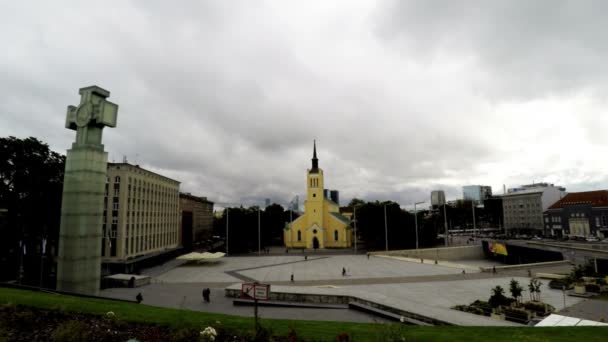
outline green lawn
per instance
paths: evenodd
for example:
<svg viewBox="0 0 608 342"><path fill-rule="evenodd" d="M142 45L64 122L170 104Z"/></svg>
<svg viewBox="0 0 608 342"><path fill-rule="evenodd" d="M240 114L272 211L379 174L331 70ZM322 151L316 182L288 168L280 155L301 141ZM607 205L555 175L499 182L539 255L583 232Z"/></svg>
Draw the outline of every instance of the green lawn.
<svg viewBox="0 0 608 342"><path fill-rule="evenodd" d="M483 328L479 327L427 327L405 326L394 324L373 324L315 321L277 320L265 319L261 323L275 333L286 334L290 327L294 328L299 336L311 340L319 340L336 341L336 336L346 331L354 341L382 341L396 335L405 336L406 341L551 341L605 341L608 337L608 328L588 327L564 328L502 327ZM247 331L253 329L253 319L243 317L184 310L172 309L97 299L91 299L13 289L0 288L0 304L10 303L48 309L97 314L104 314L109 311L113 311L119 319L130 321L152 323L174 327L190 327L203 328L209 325L215 325L218 320L224 327L236 331Z"/></svg>

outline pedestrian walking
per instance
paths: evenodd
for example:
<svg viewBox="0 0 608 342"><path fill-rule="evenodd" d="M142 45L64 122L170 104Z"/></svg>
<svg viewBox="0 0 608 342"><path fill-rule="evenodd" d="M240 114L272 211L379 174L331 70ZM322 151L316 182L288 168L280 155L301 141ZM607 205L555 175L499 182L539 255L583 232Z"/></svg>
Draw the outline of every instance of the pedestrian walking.
<svg viewBox="0 0 608 342"><path fill-rule="evenodd" d="M492 269L493 274L496 274L496 268L494 265Z"/></svg>
<svg viewBox="0 0 608 342"><path fill-rule="evenodd" d="M305 262L307 259L307 255L305 255Z"/></svg>
<svg viewBox="0 0 608 342"><path fill-rule="evenodd" d="M290 281L293 283L294 281L294 275L292 272Z"/></svg>
<svg viewBox="0 0 608 342"><path fill-rule="evenodd" d="M143 301L143 297L141 293L141 292L137 294L136 299L137 303L139 304Z"/></svg>
<svg viewBox="0 0 608 342"><path fill-rule="evenodd" d="M367 256L368 261L370 258L370 254L368 251Z"/></svg>
<svg viewBox="0 0 608 342"><path fill-rule="evenodd" d="M463 276L464 274L465 276L465 272L466 273L464 269L462 271Z"/></svg>
<svg viewBox="0 0 608 342"><path fill-rule="evenodd" d="M342 272L342 276L346 276L346 270L343 266Z"/></svg>
<svg viewBox="0 0 608 342"><path fill-rule="evenodd" d="M532 277L531 269L529 269L527 270L528 276L528 277Z"/></svg>

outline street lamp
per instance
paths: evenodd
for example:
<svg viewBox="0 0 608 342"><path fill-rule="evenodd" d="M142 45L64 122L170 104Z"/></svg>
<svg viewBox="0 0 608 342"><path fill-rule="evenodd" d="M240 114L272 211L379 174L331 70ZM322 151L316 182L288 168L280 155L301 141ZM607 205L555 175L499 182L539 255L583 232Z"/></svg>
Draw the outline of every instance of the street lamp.
<svg viewBox="0 0 608 342"><path fill-rule="evenodd" d="M353 213L354 231L354 253L357 254L357 226L356 211L357 205L354 205L353 208Z"/></svg>
<svg viewBox="0 0 608 342"><path fill-rule="evenodd" d="M444 212L444 229L445 231L444 242L446 248L448 245L448 228L447 219L446 208L446 204L445 202L443 206Z"/></svg>
<svg viewBox="0 0 608 342"><path fill-rule="evenodd" d="M476 228L475 211L475 200L472 200L472 207L473 225L473 235L476 236L477 236L476 232Z"/></svg>
<svg viewBox="0 0 608 342"><path fill-rule="evenodd" d="M386 204L384 204L384 215L385 233L385 250L388 251L388 243L387 226L387 221L386 208Z"/></svg>
<svg viewBox="0 0 608 342"><path fill-rule="evenodd" d="M416 243L416 249L420 248L419 247L418 234L417 215L417 210L416 206L419 204L422 204L426 202L416 202L415 204L414 202L415 220L415 225Z"/></svg>

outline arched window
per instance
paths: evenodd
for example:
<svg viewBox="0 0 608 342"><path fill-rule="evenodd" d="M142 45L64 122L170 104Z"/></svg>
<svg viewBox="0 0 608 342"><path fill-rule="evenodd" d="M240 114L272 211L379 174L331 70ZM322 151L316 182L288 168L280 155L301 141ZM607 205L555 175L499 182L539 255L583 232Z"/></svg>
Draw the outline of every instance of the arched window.
<svg viewBox="0 0 608 342"><path fill-rule="evenodd" d="M301 241L301 231L297 231L297 240L300 241Z"/></svg>
<svg viewBox="0 0 608 342"><path fill-rule="evenodd" d="M334 240L337 241L338 241L338 230L335 230L334 233Z"/></svg>

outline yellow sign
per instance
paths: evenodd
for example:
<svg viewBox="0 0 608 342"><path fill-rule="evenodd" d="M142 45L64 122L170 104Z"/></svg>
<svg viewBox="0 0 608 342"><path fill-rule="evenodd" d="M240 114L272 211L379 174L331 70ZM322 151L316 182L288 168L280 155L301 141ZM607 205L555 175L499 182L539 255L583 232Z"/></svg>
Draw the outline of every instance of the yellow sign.
<svg viewBox="0 0 608 342"><path fill-rule="evenodd" d="M502 243L490 242L488 243L489 249L489 251L495 254L505 255L506 256L508 255L506 245Z"/></svg>

